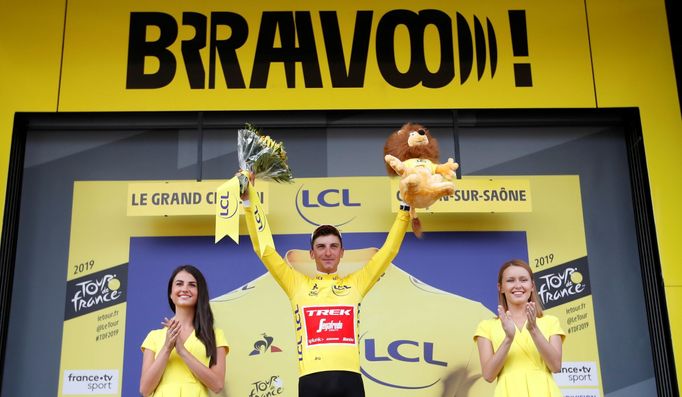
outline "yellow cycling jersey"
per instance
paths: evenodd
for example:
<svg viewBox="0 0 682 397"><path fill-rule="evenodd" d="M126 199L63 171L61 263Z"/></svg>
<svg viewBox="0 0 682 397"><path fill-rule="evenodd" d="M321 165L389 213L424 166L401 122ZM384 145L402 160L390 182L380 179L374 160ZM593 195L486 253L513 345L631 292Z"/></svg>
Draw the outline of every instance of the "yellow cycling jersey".
<svg viewBox="0 0 682 397"><path fill-rule="evenodd" d="M360 303L362 299L378 280L397 254L411 218L407 211L399 211L384 244L363 268L342 278L335 274L320 274L315 277L309 277L290 267L274 248L268 246L262 256L256 235L256 223L252 207L246 207L246 222L254 249L268 270L288 296L293 313L296 334L300 376L323 371L340 370L360 372L359 332Z"/></svg>
<svg viewBox="0 0 682 397"><path fill-rule="evenodd" d="M412 168L423 167L428 169L431 173L435 173L437 165L428 159L416 158L413 158L403 161L403 164L407 167Z"/></svg>

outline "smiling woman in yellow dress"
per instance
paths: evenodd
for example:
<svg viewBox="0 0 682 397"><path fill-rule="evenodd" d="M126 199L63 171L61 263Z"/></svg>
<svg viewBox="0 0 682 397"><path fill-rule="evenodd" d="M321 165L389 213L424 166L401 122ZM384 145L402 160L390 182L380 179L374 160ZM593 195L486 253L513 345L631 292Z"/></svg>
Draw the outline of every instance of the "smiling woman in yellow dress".
<svg viewBox="0 0 682 397"><path fill-rule="evenodd" d="M226 355L229 349L222 330L213 327L213 316L209 303L209 297L205 278L198 269L190 265L184 265L175 269L168 282L168 302L175 315L170 319L163 318L164 328L150 331L142 344L143 357L140 392L143 396L168 397L208 397L208 389L218 394L224 387Z"/></svg>
<svg viewBox="0 0 682 397"><path fill-rule="evenodd" d="M483 376L489 383L497 379L494 397L562 397L561 392L551 374L560 372L562 360L562 345L565 334L560 325L558 318L543 314L529 265L523 260L511 260L501 266L498 276L498 296L499 302L497 318L482 321L477 328L474 339L477 343Z"/></svg>

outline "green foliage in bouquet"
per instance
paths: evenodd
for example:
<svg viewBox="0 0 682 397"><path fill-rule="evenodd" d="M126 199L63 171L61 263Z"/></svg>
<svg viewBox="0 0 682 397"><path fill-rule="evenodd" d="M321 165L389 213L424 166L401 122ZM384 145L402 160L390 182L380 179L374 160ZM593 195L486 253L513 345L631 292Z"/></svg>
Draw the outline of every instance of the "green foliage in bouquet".
<svg viewBox="0 0 682 397"><path fill-rule="evenodd" d="M252 171L257 179L270 180L280 183L293 181L293 175L287 163L287 155L282 142L277 142L268 136L261 133L253 124L246 123L245 128L238 131L238 156L240 169Z"/></svg>

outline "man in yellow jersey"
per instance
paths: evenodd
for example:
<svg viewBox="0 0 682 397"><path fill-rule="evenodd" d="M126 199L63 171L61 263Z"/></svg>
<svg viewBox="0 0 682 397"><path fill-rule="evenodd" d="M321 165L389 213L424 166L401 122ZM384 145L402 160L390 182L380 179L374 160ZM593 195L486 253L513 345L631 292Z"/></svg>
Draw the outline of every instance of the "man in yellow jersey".
<svg viewBox="0 0 682 397"><path fill-rule="evenodd" d="M265 222L263 214L254 215L254 206L249 199L258 200L257 195L246 193L242 197L244 204L246 222L254 249L268 270L289 298L295 321L299 367L299 397L364 397L365 393L360 368L359 331L359 303L381 276L397 254L410 221L409 206L402 205L383 245L362 269L342 278L337 275L337 270L344 253L342 237L338 229L330 225L322 225L313 231L310 242L310 257L316 262L317 276L310 277L290 267L273 247L267 247L262 255L257 236L257 228Z"/></svg>

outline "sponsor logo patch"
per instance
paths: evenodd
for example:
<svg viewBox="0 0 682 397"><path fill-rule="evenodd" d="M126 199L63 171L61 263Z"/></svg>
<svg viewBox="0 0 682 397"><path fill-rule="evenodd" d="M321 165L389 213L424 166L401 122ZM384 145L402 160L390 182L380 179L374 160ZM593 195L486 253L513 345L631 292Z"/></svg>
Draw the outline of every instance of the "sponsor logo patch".
<svg viewBox="0 0 682 397"><path fill-rule="evenodd" d="M311 346L323 344L347 344L352 345L356 344L355 313L354 306L350 305L332 305L328 306L311 306L303 308L307 345Z"/></svg>

